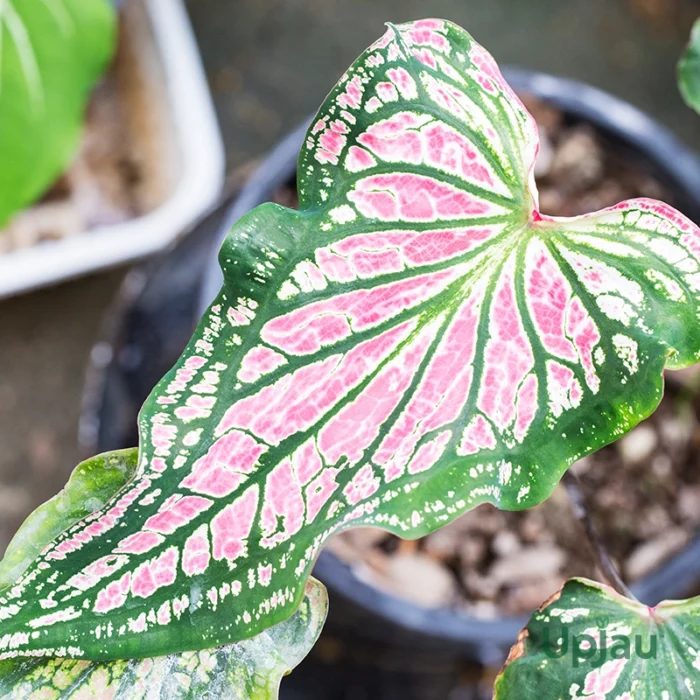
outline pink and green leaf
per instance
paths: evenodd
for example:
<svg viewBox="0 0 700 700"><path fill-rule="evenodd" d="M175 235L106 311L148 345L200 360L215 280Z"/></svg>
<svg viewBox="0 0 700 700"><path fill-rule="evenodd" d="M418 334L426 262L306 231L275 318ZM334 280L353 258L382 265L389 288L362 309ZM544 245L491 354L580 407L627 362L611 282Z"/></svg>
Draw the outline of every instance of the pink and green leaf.
<svg viewBox="0 0 700 700"><path fill-rule="evenodd" d="M17 659L0 661L0 697L9 700L40 698L44 700L86 700L90 698L109 698L113 700L199 700L203 698L219 698L229 700L277 700L281 679L302 661L317 640L327 614L327 595L324 585L310 577L301 605L289 619L272 627L253 638L218 648L170 655L147 659L92 662L66 658L34 659Z"/></svg>
<svg viewBox="0 0 700 700"><path fill-rule="evenodd" d="M655 409L662 393L662 369L693 364L700 354L700 230L671 207L645 198L573 219L555 219L539 213L532 169L538 146L536 125L500 74L491 56L460 28L437 19L393 26L355 62L326 100L308 132L298 165L299 212L266 203L236 223L219 254L226 281L180 360L149 397L140 414L139 466L132 480L100 513L53 540L16 584L0 596L0 657L68 650L71 655L95 660L151 656L212 647L248 638L288 618L298 606L315 557L330 534L355 525L374 525L412 539L436 529L482 502L520 510L546 499L570 463L619 437Z"/></svg>
<svg viewBox="0 0 700 700"><path fill-rule="evenodd" d="M700 694L700 597L682 601L665 601L652 608L621 596L608 586L583 579L571 579L531 617L529 624L521 633L495 683L494 700L516 700L538 697L557 700L683 700Z"/></svg>

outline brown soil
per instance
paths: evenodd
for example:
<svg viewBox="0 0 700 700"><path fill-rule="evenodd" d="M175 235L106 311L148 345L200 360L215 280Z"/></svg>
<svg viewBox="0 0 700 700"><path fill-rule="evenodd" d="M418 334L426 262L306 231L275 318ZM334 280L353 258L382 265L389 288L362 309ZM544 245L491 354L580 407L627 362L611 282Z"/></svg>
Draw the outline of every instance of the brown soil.
<svg viewBox="0 0 700 700"><path fill-rule="evenodd" d="M545 503L526 512L502 512L489 505L480 506L438 531L416 541L406 541L375 529L357 528L333 538L327 547L351 564L358 577L382 589L427 607L453 607L487 619L506 614L529 614L573 575L599 579L582 527L574 518L566 490L561 485ZM686 545L700 525L700 476L695 455L700 444L700 428L692 402L697 376L689 372L676 373L657 412L623 439L578 462L573 468L580 477L594 520L609 551L628 583L640 579ZM673 204L673 198L638 162L587 124L569 124L558 110L527 97L524 101L539 123L542 144L536 170L542 212L552 215L572 216L600 209L625 199L642 196L658 198ZM294 186L279 190L274 200L288 207L298 206Z"/></svg>
<svg viewBox="0 0 700 700"><path fill-rule="evenodd" d="M646 169L630 158L629 154L587 124L571 124L566 121L560 111L526 95L522 100L538 122L540 137L540 151L535 168L536 181L539 190L540 208L543 213L556 216L574 216L594 211L634 197L653 197L674 205L673 196L655 180Z"/></svg>

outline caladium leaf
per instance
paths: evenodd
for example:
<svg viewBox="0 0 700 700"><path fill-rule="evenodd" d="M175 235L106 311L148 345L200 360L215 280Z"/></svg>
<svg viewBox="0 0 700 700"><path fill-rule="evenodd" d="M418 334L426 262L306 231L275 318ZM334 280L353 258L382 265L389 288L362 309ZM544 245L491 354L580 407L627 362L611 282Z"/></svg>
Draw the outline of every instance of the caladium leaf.
<svg viewBox="0 0 700 700"><path fill-rule="evenodd" d="M376 525L408 538L422 536L484 501L512 510L536 505L549 495L569 463L618 437L655 409L661 396L663 366L681 367L696 361L700 350L700 230L671 207L643 198L574 219L555 219L538 213L532 168L538 145L535 123L501 76L491 57L462 30L446 21L426 20L393 27L357 60L328 97L309 131L299 162L299 212L266 203L237 222L219 254L226 281L177 365L157 386L140 413L140 461L135 478L97 517L57 538L0 601L0 656L62 651L89 659L149 656L209 647L249 637L287 618L297 606L316 554L331 533L358 524Z"/></svg>
<svg viewBox="0 0 700 700"><path fill-rule="evenodd" d="M110 0L56 0L32 1L4 0L0 9L0 164L0 226L5 225L12 214L33 202L61 173L74 153L79 141L85 106L93 85L104 69L113 52L116 32L116 13Z"/></svg>
<svg viewBox="0 0 700 700"><path fill-rule="evenodd" d="M531 617L529 624L521 633L495 683L494 700L516 700L539 697L549 700L683 700L700 694L700 597L682 601L665 601L652 608L621 596L608 586L584 579L571 579Z"/></svg>
<svg viewBox="0 0 700 700"><path fill-rule="evenodd" d="M17 659L0 661L0 697L9 700L25 700L29 698L43 698L47 700L83 700L87 698L109 698L113 700L177 700L209 698L232 700L277 700L281 678L301 662L318 638L327 614L327 594L324 585L312 578L307 584L305 597L297 611L287 620L270 628L254 638L214 649L183 653L149 659L94 662L63 658L39 659Z"/></svg>
<svg viewBox="0 0 700 700"><path fill-rule="evenodd" d="M682 97L689 106L700 114L700 19L695 22L692 30L689 42L678 64L678 84Z"/></svg>

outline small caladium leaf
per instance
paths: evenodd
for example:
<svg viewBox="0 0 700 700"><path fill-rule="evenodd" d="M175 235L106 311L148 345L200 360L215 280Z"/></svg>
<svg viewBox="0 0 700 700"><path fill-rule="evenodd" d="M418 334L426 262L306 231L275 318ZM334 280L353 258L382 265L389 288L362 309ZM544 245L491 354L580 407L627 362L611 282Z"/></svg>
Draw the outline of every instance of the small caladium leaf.
<svg viewBox="0 0 700 700"><path fill-rule="evenodd" d="M214 649L183 653L149 659L94 662L63 658L39 659L19 659L0 661L0 697L6 700L25 700L29 698L44 698L52 700L83 700L87 698L109 698L113 700L195 700L206 698L233 700L277 700L281 679L302 661L318 638L327 614L327 594L324 585L312 578L307 583L305 598L292 617L251 639Z"/></svg>
<svg viewBox="0 0 700 700"><path fill-rule="evenodd" d="M21 526L8 546L0 563L0 590L9 586L18 578L46 545L72 525L98 511L125 485L134 474L139 459L136 447L97 455L79 464L74 470L65 488L56 496L35 510Z"/></svg>
<svg viewBox="0 0 700 700"><path fill-rule="evenodd" d="M376 525L408 538L426 534L483 501L514 510L535 505L548 496L569 464L621 435L655 409L661 396L663 366L681 367L696 361L700 352L700 230L671 207L643 198L571 220L540 215L531 171L538 147L536 126L487 53L461 29L443 20L427 20L392 27L358 59L330 94L308 132L299 163L300 212L264 204L237 223L220 252L226 282L178 363L153 391L140 414L140 460L135 479L93 520L54 540L18 582L0 598L0 656L61 650L90 659L148 656L216 646L249 637L289 617L299 603L315 556L331 533L357 524Z"/></svg>
<svg viewBox="0 0 700 700"><path fill-rule="evenodd" d="M689 107L700 113L700 19L695 22L692 30L689 42L678 64L678 84L682 97Z"/></svg>
<svg viewBox="0 0 700 700"><path fill-rule="evenodd" d="M608 586L584 579L571 579L531 617L529 624L521 633L495 683L494 700L516 700L539 697L554 700L683 700L700 694L700 597L682 601L665 601L652 608L621 596Z"/></svg>

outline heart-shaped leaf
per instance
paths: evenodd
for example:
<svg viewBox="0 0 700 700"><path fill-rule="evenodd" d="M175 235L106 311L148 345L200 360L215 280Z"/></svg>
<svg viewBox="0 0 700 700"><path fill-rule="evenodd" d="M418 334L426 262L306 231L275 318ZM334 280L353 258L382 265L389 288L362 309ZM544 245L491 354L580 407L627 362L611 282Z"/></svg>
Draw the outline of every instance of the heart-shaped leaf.
<svg viewBox="0 0 700 700"><path fill-rule="evenodd" d="M537 697L555 700L683 700L700 694L700 598L682 601L665 601L652 608L625 598L608 586L583 579L571 579L531 617L529 624L521 633L495 685L494 700L517 700Z"/></svg>
<svg viewBox="0 0 700 700"><path fill-rule="evenodd" d="M113 52L115 36L115 13L110 0L3 0L0 10L0 182L0 226L4 225L12 214L33 202L63 170L77 147L83 119L83 112L91 89Z"/></svg>
<svg viewBox="0 0 700 700"><path fill-rule="evenodd" d="M149 656L210 647L250 637L288 617L298 605L315 556L331 533L358 524L376 525L406 537L421 537L483 501L513 510L535 505L548 496L569 464L621 435L655 409L661 396L663 366L681 367L696 361L700 348L700 230L671 207L645 198L571 220L540 215L531 171L538 146L535 123L501 76L491 57L460 28L435 19L394 26L356 61L324 103L308 134L299 162L300 212L267 203L238 221L219 255L226 282L176 366L157 386L140 413L140 461L135 478L96 518L57 538L0 601L0 655L65 651L89 659Z"/></svg>
<svg viewBox="0 0 700 700"><path fill-rule="evenodd" d="M233 700L277 700L281 679L302 661L317 640L327 614L327 594L324 585L312 578L307 583L306 594L298 610L287 620L270 628L254 638L215 649L183 653L149 659L93 662L65 658L39 659L19 659L0 661L0 697L7 700L25 700L29 698L46 698L52 700L83 700L87 698L109 698L113 700L199 700L206 698Z"/></svg>
<svg viewBox="0 0 700 700"><path fill-rule="evenodd" d="M692 30L689 42L678 63L678 84L682 97L689 106L700 114L700 19L695 22Z"/></svg>

